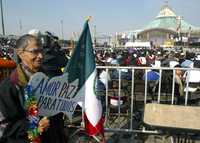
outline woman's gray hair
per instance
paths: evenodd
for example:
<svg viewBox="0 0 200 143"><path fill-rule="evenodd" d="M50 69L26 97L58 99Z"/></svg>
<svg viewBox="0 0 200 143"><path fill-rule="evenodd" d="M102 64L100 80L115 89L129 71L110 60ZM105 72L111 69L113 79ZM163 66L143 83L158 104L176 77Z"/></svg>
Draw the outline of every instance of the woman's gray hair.
<svg viewBox="0 0 200 143"><path fill-rule="evenodd" d="M38 46L41 46L39 39L35 36L28 34L26 34L22 36L16 41L16 49L19 49L20 48L24 50L28 45L30 42L30 41L34 40L37 41Z"/></svg>

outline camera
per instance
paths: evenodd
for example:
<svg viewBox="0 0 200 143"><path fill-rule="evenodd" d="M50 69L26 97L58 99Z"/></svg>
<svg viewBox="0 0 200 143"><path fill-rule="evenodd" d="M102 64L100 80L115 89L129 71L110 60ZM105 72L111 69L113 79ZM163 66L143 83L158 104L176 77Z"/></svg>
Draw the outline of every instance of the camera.
<svg viewBox="0 0 200 143"><path fill-rule="evenodd" d="M44 49L48 48L47 49L57 48L61 48L58 43L59 38L56 36L55 36L51 33L47 31L43 34L42 34L38 37Z"/></svg>
<svg viewBox="0 0 200 143"><path fill-rule="evenodd" d="M47 31L43 34L42 34L38 37L41 43L44 50L44 52L43 57L44 55L42 66L46 74L50 77L57 76L62 74L61 68L65 67L68 61L65 55L64 51L61 50L61 46L59 44L59 38L51 33Z"/></svg>

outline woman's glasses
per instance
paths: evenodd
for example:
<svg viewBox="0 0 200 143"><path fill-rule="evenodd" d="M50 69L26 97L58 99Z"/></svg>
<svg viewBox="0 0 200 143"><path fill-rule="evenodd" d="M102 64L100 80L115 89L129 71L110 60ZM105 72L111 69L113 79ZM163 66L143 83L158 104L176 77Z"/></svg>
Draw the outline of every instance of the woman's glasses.
<svg viewBox="0 0 200 143"><path fill-rule="evenodd" d="M26 49L22 50L30 53L31 53L35 55L40 54L40 53L43 54L44 50L43 48L33 48L31 49Z"/></svg>

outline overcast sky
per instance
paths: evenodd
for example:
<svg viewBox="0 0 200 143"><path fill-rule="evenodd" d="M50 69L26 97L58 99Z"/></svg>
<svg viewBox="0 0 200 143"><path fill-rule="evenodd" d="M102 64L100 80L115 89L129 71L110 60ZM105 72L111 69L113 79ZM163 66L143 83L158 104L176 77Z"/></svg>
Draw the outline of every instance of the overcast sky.
<svg viewBox="0 0 200 143"><path fill-rule="evenodd" d="M93 17L90 23L90 27L93 32L94 26L95 24L96 28L97 34L112 34L116 32L121 32L123 31L140 29L146 25L157 16L161 7L165 4L165 0L3 0L4 15L6 34L22 34L26 33L31 29L40 29L42 32L48 30L55 33L57 36L61 36L61 20L63 20L64 38L69 40L72 36L72 32L80 33L83 27L85 17L89 15ZM176 13L176 14L181 16L189 23L196 26L200 26L200 14L198 14L200 9L200 0L168 0L169 5ZM2 30L0 27L0 31L2 34ZM21 29L20 26L20 20L21 22Z"/></svg>

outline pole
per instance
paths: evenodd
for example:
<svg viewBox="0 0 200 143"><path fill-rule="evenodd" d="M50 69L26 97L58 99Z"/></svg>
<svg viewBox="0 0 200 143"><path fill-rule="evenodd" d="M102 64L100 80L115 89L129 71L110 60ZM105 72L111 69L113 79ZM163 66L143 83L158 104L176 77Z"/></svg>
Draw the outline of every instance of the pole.
<svg viewBox="0 0 200 143"><path fill-rule="evenodd" d="M1 10L1 18L2 16L1 20L2 24L2 30L4 36L5 34L5 30L4 23L3 10L3 5L2 0L0 0Z"/></svg>
<svg viewBox="0 0 200 143"><path fill-rule="evenodd" d="M64 36L63 29L63 20L59 21L61 22L61 28L62 40L64 40Z"/></svg>

